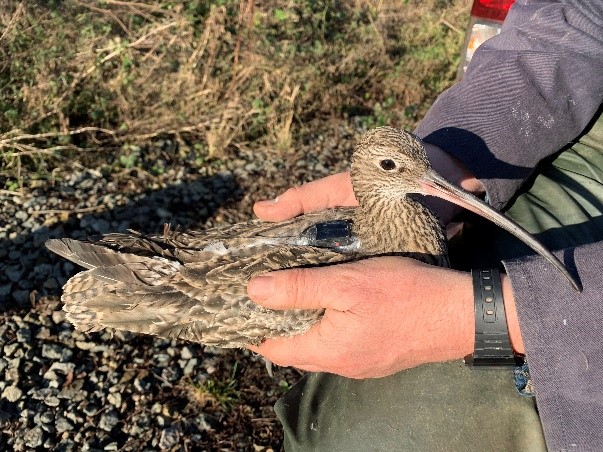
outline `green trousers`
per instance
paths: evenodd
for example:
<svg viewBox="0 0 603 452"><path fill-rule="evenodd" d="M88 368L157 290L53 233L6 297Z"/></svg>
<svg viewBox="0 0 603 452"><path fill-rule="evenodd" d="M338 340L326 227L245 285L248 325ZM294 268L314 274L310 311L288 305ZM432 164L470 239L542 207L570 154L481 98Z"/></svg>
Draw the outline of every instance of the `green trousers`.
<svg viewBox="0 0 603 452"><path fill-rule="evenodd" d="M462 362L456 361L421 366L379 379L355 380L324 373L309 373L276 403L275 410L285 430L285 450L290 451L543 451L546 447L535 399L518 395L511 370L473 370L466 368ZM603 120L599 119L578 142L544 165L538 175L514 201L506 213L520 223L552 250L603 239L603 144ZM459 261L459 267L477 268L499 264L501 258L524 255L530 252L514 238L488 224L480 223L471 230L463 244L464 261Z"/></svg>

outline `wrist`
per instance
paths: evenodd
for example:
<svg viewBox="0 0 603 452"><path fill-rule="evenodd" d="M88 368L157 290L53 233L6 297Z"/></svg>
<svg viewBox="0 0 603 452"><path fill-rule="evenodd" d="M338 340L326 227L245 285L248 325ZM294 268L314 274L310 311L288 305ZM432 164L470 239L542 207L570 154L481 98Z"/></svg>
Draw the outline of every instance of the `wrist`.
<svg viewBox="0 0 603 452"><path fill-rule="evenodd" d="M422 317L417 322L417 342L421 344L417 349L423 349L422 362L438 362L461 358L473 352L475 335L474 308L472 282L471 273L419 263L410 267L414 272L407 270L403 273L414 283L407 287L405 303L416 304L418 300L423 300Z"/></svg>
<svg viewBox="0 0 603 452"><path fill-rule="evenodd" d="M452 329L451 340L457 350L456 357L463 357L473 352L475 340L475 322L473 294L473 286L471 274L464 272L447 270L455 280L448 282L449 286L454 292L447 295L448 300L455 300L456 307L453 314L456 318L452 319Z"/></svg>
<svg viewBox="0 0 603 452"><path fill-rule="evenodd" d="M521 333L520 327L513 290L510 279L507 275L501 274L502 291L505 305L505 309L511 345L516 354L525 355L525 349Z"/></svg>

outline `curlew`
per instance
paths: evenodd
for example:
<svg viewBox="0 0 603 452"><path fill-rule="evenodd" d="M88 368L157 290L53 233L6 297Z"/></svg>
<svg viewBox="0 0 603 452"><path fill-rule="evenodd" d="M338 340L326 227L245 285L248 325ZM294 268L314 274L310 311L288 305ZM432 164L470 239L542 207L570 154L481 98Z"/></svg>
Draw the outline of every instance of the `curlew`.
<svg viewBox="0 0 603 452"><path fill-rule="evenodd" d="M279 223L268 223L257 220L209 230L180 232L167 229L162 234L144 235L137 233L105 235L93 243L66 239L49 240L45 245L52 251L86 268L66 283L62 297L67 317L78 330L92 332L106 327L173 338L180 338L221 347L243 347L248 344L259 345L264 339L303 333L322 317L323 310L270 310L257 305L246 296L246 285L253 276L275 270L294 267L328 265L380 255L397 255L408 256L435 265L448 266L447 246L443 227L437 217L414 194L434 195L448 200L487 218L516 236L548 260L552 266L564 275L576 290L581 290L579 284L560 262L525 230L472 195L452 185L430 168L421 140L414 135L384 126L368 132L356 143L351 166L352 185L360 207L334 209L304 215Z"/></svg>

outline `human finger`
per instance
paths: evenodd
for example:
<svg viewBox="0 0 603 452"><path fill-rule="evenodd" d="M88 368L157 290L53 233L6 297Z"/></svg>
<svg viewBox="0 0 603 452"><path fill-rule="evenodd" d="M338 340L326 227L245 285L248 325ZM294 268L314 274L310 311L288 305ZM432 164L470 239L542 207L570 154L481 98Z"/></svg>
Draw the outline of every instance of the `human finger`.
<svg viewBox="0 0 603 452"><path fill-rule="evenodd" d="M305 213L323 210L328 208L359 205L354 195L349 172L336 174L289 189L273 200L265 200L256 202L253 208L256 215L261 219L268 221L283 221Z"/></svg>
<svg viewBox="0 0 603 452"><path fill-rule="evenodd" d="M275 271L252 278L248 284L247 289L248 296L256 302L267 308L274 309L313 309L328 308L342 311L348 309L351 299L343 294L353 294L356 287L361 287L366 275L358 269L359 263L353 262L321 267L297 268Z"/></svg>

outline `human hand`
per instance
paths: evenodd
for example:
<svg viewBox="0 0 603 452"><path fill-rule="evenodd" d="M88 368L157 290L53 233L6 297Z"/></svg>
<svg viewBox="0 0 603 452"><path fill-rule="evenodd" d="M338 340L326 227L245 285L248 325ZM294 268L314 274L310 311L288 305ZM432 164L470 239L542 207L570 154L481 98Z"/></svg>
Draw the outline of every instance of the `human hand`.
<svg viewBox="0 0 603 452"><path fill-rule="evenodd" d="M283 270L254 278L248 285L248 294L256 302L266 307L276 309L325 309L324 317L305 334L287 338L270 339L258 347L249 347L278 365L291 366L310 371L323 371L354 378L382 377L424 363L442 361L460 358L472 352L474 343L473 294L471 276L466 273L428 265L409 258L395 257L381 257L331 266Z"/></svg>
<svg viewBox="0 0 603 452"><path fill-rule="evenodd" d="M447 153L437 146L428 143L424 143L425 149L429 160L432 167L447 180L478 197L482 197L485 193L485 189L483 185L467 168L461 161ZM424 201L430 208L438 214L444 225L448 225L451 221L463 208L440 198L428 196ZM448 231L448 237L455 235Z"/></svg>
<svg viewBox="0 0 603 452"><path fill-rule="evenodd" d="M349 172L335 174L297 187L291 188L273 200L268 200L256 202L253 208L256 215L260 218L267 221L283 221L299 215L335 207L357 206L358 203L354 195Z"/></svg>

